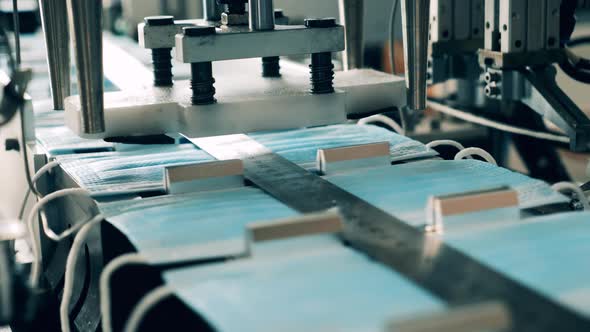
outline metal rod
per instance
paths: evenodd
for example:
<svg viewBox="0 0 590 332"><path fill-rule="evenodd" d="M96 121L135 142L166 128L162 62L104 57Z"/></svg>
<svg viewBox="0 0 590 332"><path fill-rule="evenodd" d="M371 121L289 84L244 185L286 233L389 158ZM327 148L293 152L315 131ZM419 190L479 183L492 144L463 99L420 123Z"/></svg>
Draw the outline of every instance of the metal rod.
<svg viewBox="0 0 590 332"><path fill-rule="evenodd" d="M249 10L250 30L273 30L275 25L274 16L274 9L272 0L249 0Z"/></svg>
<svg viewBox="0 0 590 332"><path fill-rule="evenodd" d="M105 131L104 113L104 101L102 51L102 2L94 0L68 0L69 19L73 28L73 37L80 95L81 111L81 125L80 129L83 134L91 134L100 133Z"/></svg>
<svg viewBox="0 0 590 332"><path fill-rule="evenodd" d="M42 23L45 37L51 89L53 104L55 110L64 110L64 99L70 95L70 70L71 64L69 46L69 30L68 23L64 19L67 15L67 7L66 0L39 0Z"/></svg>
<svg viewBox="0 0 590 332"><path fill-rule="evenodd" d="M214 21L219 21L221 18L221 14L223 10L222 6L218 4L216 0L203 0L203 15L205 20Z"/></svg>
<svg viewBox="0 0 590 332"><path fill-rule="evenodd" d="M20 34L20 17L18 7L17 0L13 0L12 2L13 6L13 23L15 39L15 43L16 65L16 69L20 69L21 61L21 57Z"/></svg>
<svg viewBox="0 0 590 332"><path fill-rule="evenodd" d="M411 110L424 110L426 107L426 85L428 38L428 24L429 18L430 0L403 0L401 4L402 6L402 15L404 46L404 53L406 68L406 85L408 89L408 108Z"/></svg>
<svg viewBox="0 0 590 332"><path fill-rule="evenodd" d="M360 68L363 66L364 38L364 0L339 0L340 22L345 28L345 37L346 49L342 56L343 56L343 69L346 71L353 69Z"/></svg>

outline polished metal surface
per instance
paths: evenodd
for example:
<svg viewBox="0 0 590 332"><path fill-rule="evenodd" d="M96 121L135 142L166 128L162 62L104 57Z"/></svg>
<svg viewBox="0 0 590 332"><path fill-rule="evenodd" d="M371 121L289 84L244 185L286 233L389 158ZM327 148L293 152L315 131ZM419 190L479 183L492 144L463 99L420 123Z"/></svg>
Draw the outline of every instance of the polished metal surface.
<svg viewBox="0 0 590 332"><path fill-rule="evenodd" d="M342 56L343 56L343 69L346 71L353 69L362 68L363 64L364 42L364 0L339 0L340 22L345 28L345 41L346 49Z"/></svg>
<svg viewBox="0 0 590 332"><path fill-rule="evenodd" d="M404 0L401 2L402 14L402 20L404 44L404 53L406 68L406 83L408 90L408 107L412 110L424 110L426 107L426 85L428 42L428 36L430 0Z"/></svg>
<svg viewBox="0 0 590 332"><path fill-rule="evenodd" d="M203 0L203 19L213 21L217 21L221 20L222 6L218 4L216 0Z"/></svg>
<svg viewBox="0 0 590 332"><path fill-rule="evenodd" d="M67 9L66 0L39 0L40 11L45 38L50 79L50 86L54 109L59 110L64 110L64 99L70 95L70 62L69 41L70 43L68 21L63 19L67 16Z"/></svg>
<svg viewBox="0 0 590 332"><path fill-rule="evenodd" d="M76 60L81 109L81 131L86 134L92 134L105 132L104 107L103 68L102 59L102 5L101 1L89 0L68 0L68 15L73 30L74 52Z"/></svg>
<svg viewBox="0 0 590 332"><path fill-rule="evenodd" d="M272 152L245 134L191 140L206 152L220 160L238 158L244 161L244 176L257 186L288 206L302 213L311 213L328 209L336 206L340 208L345 222L341 237L344 242L404 276L451 306L487 301L503 301L513 317L512 331L526 332L555 331L585 331L590 329L590 321L579 313L566 308L512 279L507 277L448 245L436 237L429 236L419 229L410 226L391 215L316 175L305 170Z"/></svg>
<svg viewBox="0 0 590 332"><path fill-rule="evenodd" d="M249 0L249 14L250 22L249 22L251 30L273 30L275 25L274 16L274 9L272 0Z"/></svg>

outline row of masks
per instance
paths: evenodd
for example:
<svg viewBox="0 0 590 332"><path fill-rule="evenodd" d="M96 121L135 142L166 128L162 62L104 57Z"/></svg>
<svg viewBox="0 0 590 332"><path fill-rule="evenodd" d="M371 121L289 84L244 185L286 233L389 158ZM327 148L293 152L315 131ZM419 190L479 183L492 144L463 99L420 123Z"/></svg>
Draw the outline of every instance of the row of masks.
<svg viewBox="0 0 590 332"><path fill-rule="evenodd" d="M171 145L136 147L130 150L56 156L63 168L80 186L89 190L96 196L136 193L144 191L164 191L163 175L165 166L206 162L214 160L211 156L189 144L180 145ZM374 126L337 125L333 126L277 132L250 134L253 138L289 160L309 169L314 168L318 149L389 141L393 160L404 160L436 155L436 153L418 142Z"/></svg>

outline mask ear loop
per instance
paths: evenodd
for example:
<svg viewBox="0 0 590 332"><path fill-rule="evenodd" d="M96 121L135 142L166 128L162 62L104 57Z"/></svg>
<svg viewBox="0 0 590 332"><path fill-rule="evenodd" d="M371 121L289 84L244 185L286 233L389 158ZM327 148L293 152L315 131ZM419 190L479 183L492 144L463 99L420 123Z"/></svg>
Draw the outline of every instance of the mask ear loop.
<svg viewBox="0 0 590 332"><path fill-rule="evenodd" d="M366 125L374 123L381 123L386 125L398 134L403 135L405 134L405 130L394 120L386 116L381 114L376 114L378 115L373 115L362 119L358 121L357 125Z"/></svg>
<svg viewBox="0 0 590 332"><path fill-rule="evenodd" d="M104 216L100 214L88 221L82 224L83 225L80 230L76 235L73 242L67 258L65 270L64 283L62 300L60 304L60 320L62 332L70 332L69 308L73 292L76 266L81 252L83 249L88 237L95 226L100 224L104 220Z"/></svg>
<svg viewBox="0 0 590 332"><path fill-rule="evenodd" d="M468 148L466 148L462 150L455 156L454 160L461 160L467 157L467 156L471 156L476 155L481 157L487 162L496 166L497 166L497 163L493 156L486 151L480 148L472 147Z"/></svg>
<svg viewBox="0 0 590 332"><path fill-rule="evenodd" d="M174 290L168 285L164 285L156 288L145 295L134 308L127 321L125 325L124 332L135 332L139 331L140 324L146 314L158 304L164 300L168 298L174 294Z"/></svg>
<svg viewBox="0 0 590 332"><path fill-rule="evenodd" d="M36 186L36 182L45 174L50 172L55 167L59 166L59 161L51 161L39 169L31 179L33 186ZM28 199L31 193L33 192L30 187L28 187L22 202L21 207L19 214L19 219L22 220L23 218L26 205ZM35 193L36 197L40 197L39 193Z"/></svg>
<svg viewBox="0 0 590 332"><path fill-rule="evenodd" d="M111 300L110 296L111 292L110 284L112 275L121 268L128 265L142 265L147 263L143 256L137 253L131 253L122 255L114 259L105 266L100 276L100 285L99 289L100 301L100 308L102 320L102 332L112 332L111 307Z"/></svg>
<svg viewBox="0 0 590 332"><path fill-rule="evenodd" d="M577 196L580 201L583 205L584 206L584 210L589 211L590 209L590 200L585 194L583 190L577 185L571 182L560 182L555 184L551 187L556 191L561 192L570 191L576 193Z"/></svg>
<svg viewBox="0 0 590 332"><path fill-rule="evenodd" d="M433 149L436 147L443 146L449 146L457 148L460 151L465 149L464 145L457 141L453 140L436 140L426 144L427 149L428 148ZM474 159L470 156L466 156L467 159Z"/></svg>

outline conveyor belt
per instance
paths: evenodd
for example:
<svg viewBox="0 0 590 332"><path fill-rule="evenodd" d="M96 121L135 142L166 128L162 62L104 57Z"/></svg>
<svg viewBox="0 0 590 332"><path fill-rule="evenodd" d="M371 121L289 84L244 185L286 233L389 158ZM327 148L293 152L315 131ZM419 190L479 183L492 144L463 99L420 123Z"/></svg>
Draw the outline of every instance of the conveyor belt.
<svg viewBox="0 0 590 332"><path fill-rule="evenodd" d="M357 197L279 156L245 135L234 135L222 137L190 140L217 159L229 159L238 158L244 160L245 176L253 183L290 207L304 214L339 206L346 220L345 229L341 236L343 241L396 271L451 305L460 305L489 300L501 300L508 305L513 316L513 331L590 331L590 321L577 313L566 308L511 279L497 272L435 238L427 235ZM403 190L403 188L392 188L392 190Z"/></svg>

